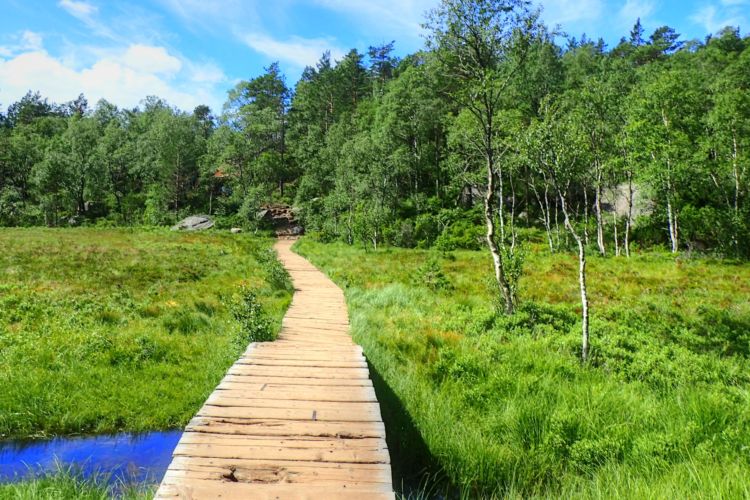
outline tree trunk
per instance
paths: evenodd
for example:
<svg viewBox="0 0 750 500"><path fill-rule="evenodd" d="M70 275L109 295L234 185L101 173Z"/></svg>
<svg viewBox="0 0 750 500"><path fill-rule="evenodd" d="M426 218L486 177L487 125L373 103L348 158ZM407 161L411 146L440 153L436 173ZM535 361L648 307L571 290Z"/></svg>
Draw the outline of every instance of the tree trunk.
<svg viewBox="0 0 750 500"><path fill-rule="evenodd" d="M501 171L497 176L498 180L498 192L497 196L498 210L500 229L500 247L503 248L505 247L506 235L505 229L504 196L504 189L502 173Z"/></svg>
<svg viewBox="0 0 750 500"><path fill-rule="evenodd" d="M602 189L602 176L601 169L597 166L597 181L595 189L596 190L595 197L595 207L597 227L597 244L600 255L605 257L606 251L604 237L602 209L601 207Z"/></svg>
<svg viewBox="0 0 750 500"><path fill-rule="evenodd" d="M542 215L542 219L544 226L550 253L554 253L554 245L552 237L551 222L548 195L548 186L545 181L545 185L544 198L541 197L536 187L535 183L531 182L527 183L527 191L528 189L528 185L530 185L540 208ZM527 214L530 208L527 204Z"/></svg>
<svg viewBox="0 0 750 500"><path fill-rule="evenodd" d="M626 221L624 241L624 246L626 257L630 258L630 251L629 242L630 232L632 225L632 218L633 200L634 192L633 194L632 172L628 171L628 211Z"/></svg>
<svg viewBox="0 0 750 500"><path fill-rule="evenodd" d="M735 215L739 215L739 204L741 179L740 170L738 164L739 149L738 146L736 133L733 129L733 146L732 155L733 175L735 187L734 192L734 207Z"/></svg>
<svg viewBox="0 0 750 500"><path fill-rule="evenodd" d="M558 186L558 193L564 218L564 224L568 231L575 240L578 247L579 273L579 284L582 309L582 346L581 357L583 362L587 362L589 351L589 314L587 293L586 280L586 262L585 245L583 240L572 225L570 221L564 196Z"/></svg>
<svg viewBox="0 0 750 500"><path fill-rule="evenodd" d="M739 229L737 226L739 219L739 202L741 186L740 185L741 177L740 170L738 166L738 157L739 155L736 131L733 128L732 132L733 146L732 155L733 175L735 187L734 192L734 204L733 204L735 219L732 223L733 233L732 235L733 243L738 257L740 253L739 244Z"/></svg>
<svg viewBox="0 0 750 500"><path fill-rule="evenodd" d="M588 232L589 226L589 219L588 210L589 206L588 195L588 187L585 179L583 184L584 204L584 242L588 247L589 241L589 236Z"/></svg>
<svg viewBox="0 0 750 500"><path fill-rule="evenodd" d="M671 251L673 254L678 252L677 226L676 219L674 214L670 197L668 194L667 199L667 210L668 228L670 239L671 247Z"/></svg>
<svg viewBox="0 0 750 500"><path fill-rule="evenodd" d="M503 297L505 304L505 312L512 315L514 311L513 297L505 275L502 257L495 240L494 205L495 176L493 166L492 151L487 151L487 192L484 198L484 216L487 229L486 236L486 240L492 257L494 269L495 277Z"/></svg>
<svg viewBox="0 0 750 500"><path fill-rule="evenodd" d="M614 211L613 214L613 221L614 239L614 243L615 255L619 257L620 255L620 249L618 236L617 215L616 211Z"/></svg>

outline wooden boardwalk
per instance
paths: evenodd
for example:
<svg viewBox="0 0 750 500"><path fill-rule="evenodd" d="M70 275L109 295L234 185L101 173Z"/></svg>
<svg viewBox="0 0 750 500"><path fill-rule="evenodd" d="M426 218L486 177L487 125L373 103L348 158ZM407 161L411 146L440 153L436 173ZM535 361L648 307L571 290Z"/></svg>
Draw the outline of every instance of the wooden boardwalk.
<svg viewBox="0 0 750 500"><path fill-rule="evenodd" d="M156 498L359 499L394 499L390 463L379 407L362 351L350 338L347 310L342 291L306 260L291 251L292 240L281 240L275 245L279 257L291 275L296 291L291 305L284 319L278 340L274 342L251 344L242 357L236 362L187 427L173 455L173 460L156 494Z"/></svg>

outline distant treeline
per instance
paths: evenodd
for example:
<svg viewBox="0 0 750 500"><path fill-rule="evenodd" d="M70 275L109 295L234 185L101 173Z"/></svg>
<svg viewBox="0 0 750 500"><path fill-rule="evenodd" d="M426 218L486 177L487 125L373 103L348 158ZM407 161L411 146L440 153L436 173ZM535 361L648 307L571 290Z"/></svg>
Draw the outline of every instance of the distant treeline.
<svg viewBox="0 0 750 500"><path fill-rule="evenodd" d="M450 0L428 15L426 49L402 59L393 56L393 43L371 48L364 55L353 49L338 62L325 53L315 67L307 68L293 90L288 88L277 64L231 90L220 115L201 105L190 114L175 109L156 97L148 97L138 109L120 109L103 100L91 108L83 97L59 106L32 92L0 113L0 225L66 225L70 223L166 224L187 213L210 213L229 224L253 224L259 205L270 200L294 202L307 229L323 238L373 245L479 247L490 223L500 246L515 243L519 227L541 227L552 252L574 242L567 237L577 234L601 253L629 253L632 245L662 244L675 251L695 248L747 256L750 248L750 40L731 27L703 41L685 41L671 28L662 26L647 36L639 22L614 48L600 40L565 38L546 29L525 2L469 2ZM478 5L510 4L517 17L492 18L491 10L470 10ZM450 16L452 3L469 10L463 26Z"/></svg>

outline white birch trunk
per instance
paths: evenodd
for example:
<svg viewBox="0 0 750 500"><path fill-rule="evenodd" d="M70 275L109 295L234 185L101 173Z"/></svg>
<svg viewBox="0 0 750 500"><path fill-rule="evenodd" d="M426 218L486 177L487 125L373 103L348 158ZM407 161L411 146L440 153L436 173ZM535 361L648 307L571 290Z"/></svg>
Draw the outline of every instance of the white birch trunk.
<svg viewBox="0 0 750 500"><path fill-rule="evenodd" d="M495 179L492 157L492 153L488 151L487 158L487 192L484 198L484 214L487 231L486 232L486 240L492 257L495 277L503 297L505 304L505 312L511 315L514 311L514 305L511 291L505 275L502 258L498 247L495 240L495 226L493 214L494 206L494 193L495 187L494 183Z"/></svg>
<svg viewBox="0 0 750 500"><path fill-rule="evenodd" d="M602 189L602 175L601 168L597 167L597 180L595 188L595 211L597 226L597 244L600 255L605 257L606 251L604 236L604 232L603 228L604 224L601 207Z"/></svg>

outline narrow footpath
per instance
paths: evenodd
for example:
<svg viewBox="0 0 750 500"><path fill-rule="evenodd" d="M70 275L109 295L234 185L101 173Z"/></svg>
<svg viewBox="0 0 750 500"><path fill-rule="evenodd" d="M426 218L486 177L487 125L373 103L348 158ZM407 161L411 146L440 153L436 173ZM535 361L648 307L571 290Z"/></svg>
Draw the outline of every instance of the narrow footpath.
<svg viewBox="0 0 750 500"><path fill-rule="evenodd" d="M272 499L394 499L390 462L380 410L361 348L350 338L348 316L343 291L305 259L291 251L292 240L279 240L275 247L295 286L293 301L283 321L279 338L275 342L251 344L245 353L230 369L222 381L187 427L173 455L173 459L156 495L160 498L212 499L217 498Z"/></svg>

